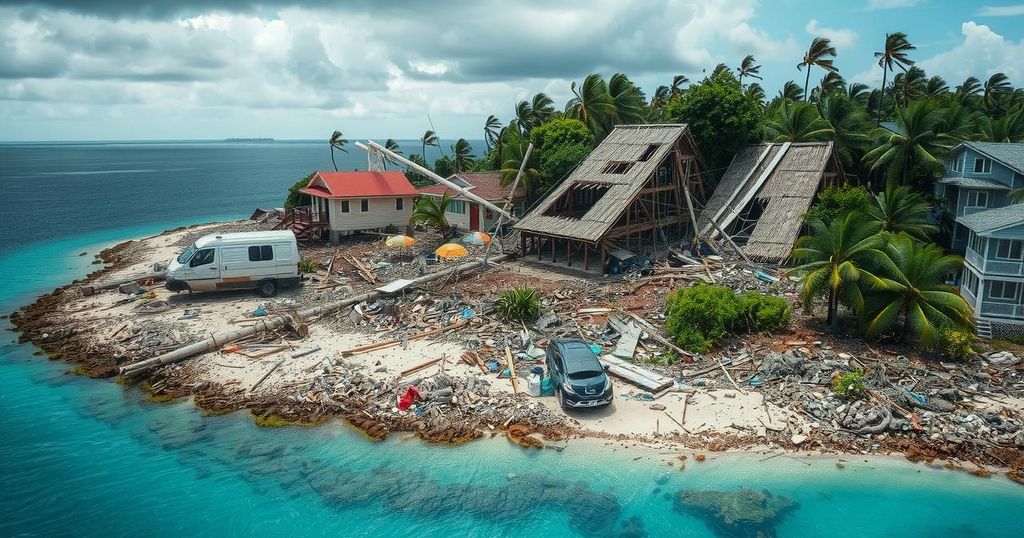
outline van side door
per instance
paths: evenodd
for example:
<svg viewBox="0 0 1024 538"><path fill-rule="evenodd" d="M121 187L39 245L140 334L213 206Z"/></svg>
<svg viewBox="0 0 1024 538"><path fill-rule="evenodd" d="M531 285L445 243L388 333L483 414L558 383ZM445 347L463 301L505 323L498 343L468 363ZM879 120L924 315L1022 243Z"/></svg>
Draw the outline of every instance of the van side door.
<svg viewBox="0 0 1024 538"><path fill-rule="evenodd" d="M275 264L275 269L277 276L285 278L298 276L298 271L299 255L295 243L287 242L285 243L277 243L273 245Z"/></svg>
<svg viewBox="0 0 1024 538"><path fill-rule="evenodd" d="M252 287L255 284L251 276L251 272L250 263L248 259L248 251L246 246L228 246L220 248L221 252L222 281L219 287L223 289Z"/></svg>
<svg viewBox="0 0 1024 538"><path fill-rule="evenodd" d="M187 280L191 289L195 291L211 291L217 289L217 285L220 281L221 277L220 264L218 257L217 248L204 248L198 250L189 262L189 276Z"/></svg>

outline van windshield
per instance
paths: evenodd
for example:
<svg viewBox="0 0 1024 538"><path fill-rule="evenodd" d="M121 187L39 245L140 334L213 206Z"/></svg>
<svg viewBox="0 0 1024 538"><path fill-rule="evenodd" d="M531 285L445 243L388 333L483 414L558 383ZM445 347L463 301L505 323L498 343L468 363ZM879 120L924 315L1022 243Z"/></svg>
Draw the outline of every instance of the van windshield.
<svg viewBox="0 0 1024 538"><path fill-rule="evenodd" d="M183 264L188 262L197 250L196 244L192 244L176 258L177 262Z"/></svg>

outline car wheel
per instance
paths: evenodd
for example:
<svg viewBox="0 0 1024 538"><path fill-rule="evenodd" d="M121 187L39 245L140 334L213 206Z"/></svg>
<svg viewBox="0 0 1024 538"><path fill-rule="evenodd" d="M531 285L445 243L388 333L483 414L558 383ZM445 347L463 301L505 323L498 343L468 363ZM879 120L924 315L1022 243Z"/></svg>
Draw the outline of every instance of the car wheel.
<svg viewBox="0 0 1024 538"><path fill-rule="evenodd" d="M257 289L260 296L265 297L271 297L275 295L277 291L277 285L276 281L272 280L265 280L260 282Z"/></svg>
<svg viewBox="0 0 1024 538"><path fill-rule="evenodd" d="M560 389L556 389L556 398L558 402L560 407L564 410L566 406L565 405L564 395L561 389L559 388Z"/></svg>

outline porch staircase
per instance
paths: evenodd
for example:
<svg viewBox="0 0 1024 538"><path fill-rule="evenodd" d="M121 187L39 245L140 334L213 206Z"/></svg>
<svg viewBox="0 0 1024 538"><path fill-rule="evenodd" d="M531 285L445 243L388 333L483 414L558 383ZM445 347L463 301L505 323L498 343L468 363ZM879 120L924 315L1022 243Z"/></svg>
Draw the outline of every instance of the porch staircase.
<svg viewBox="0 0 1024 538"><path fill-rule="evenodd" d="M308 245L312 243L316 240L316 230L321 227L325 219L319 219L314 217L308 206L287 209L282 219L272 228L276 230L290 229L295 235L298 243L304 245Z"/></svg>
<svg viewBox="0 0 1024 538"><path fill-rule="evenodd" d="M991 322L985 320L977 319L975 321L976 333L979 338L990 339L992 338L992 329Z"/></svg>

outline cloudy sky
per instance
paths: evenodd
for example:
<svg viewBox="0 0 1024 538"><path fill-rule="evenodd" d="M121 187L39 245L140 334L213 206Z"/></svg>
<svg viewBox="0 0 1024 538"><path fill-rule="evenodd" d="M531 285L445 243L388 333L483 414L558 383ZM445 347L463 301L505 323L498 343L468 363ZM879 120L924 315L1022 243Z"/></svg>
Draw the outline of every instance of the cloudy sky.
<svg viewBox="0 0 1024 538"><path fill-rule="evenodd" d="M428 127L428 113L442 138L481 138L483 120L491 113L508 120L515 102L543 90L560 106L570 97L569 83L591 72L625 72L649 93L679 72L697 80L721 61L733 66L750 52L763 64L764 86L771 96L789 79L804 80L795 66L813 36L831 37L839 52L836 64L848 79L878 84L881 74L872 57L888 32L905 31L918 49L913 56L929 74L940 74L955 84L971 74L981 78L1003 70L1016 85L1024 85L1024 2L989 0L847 0L839 3L814 0L479 0L460 2L445 0L346 0L302 2L267 0L43 0L28 2L0 0L0 140L91 140L216 139L228 137L273 137L279 139L320 139L339 128L350 138L418 138Z"/></svg>

